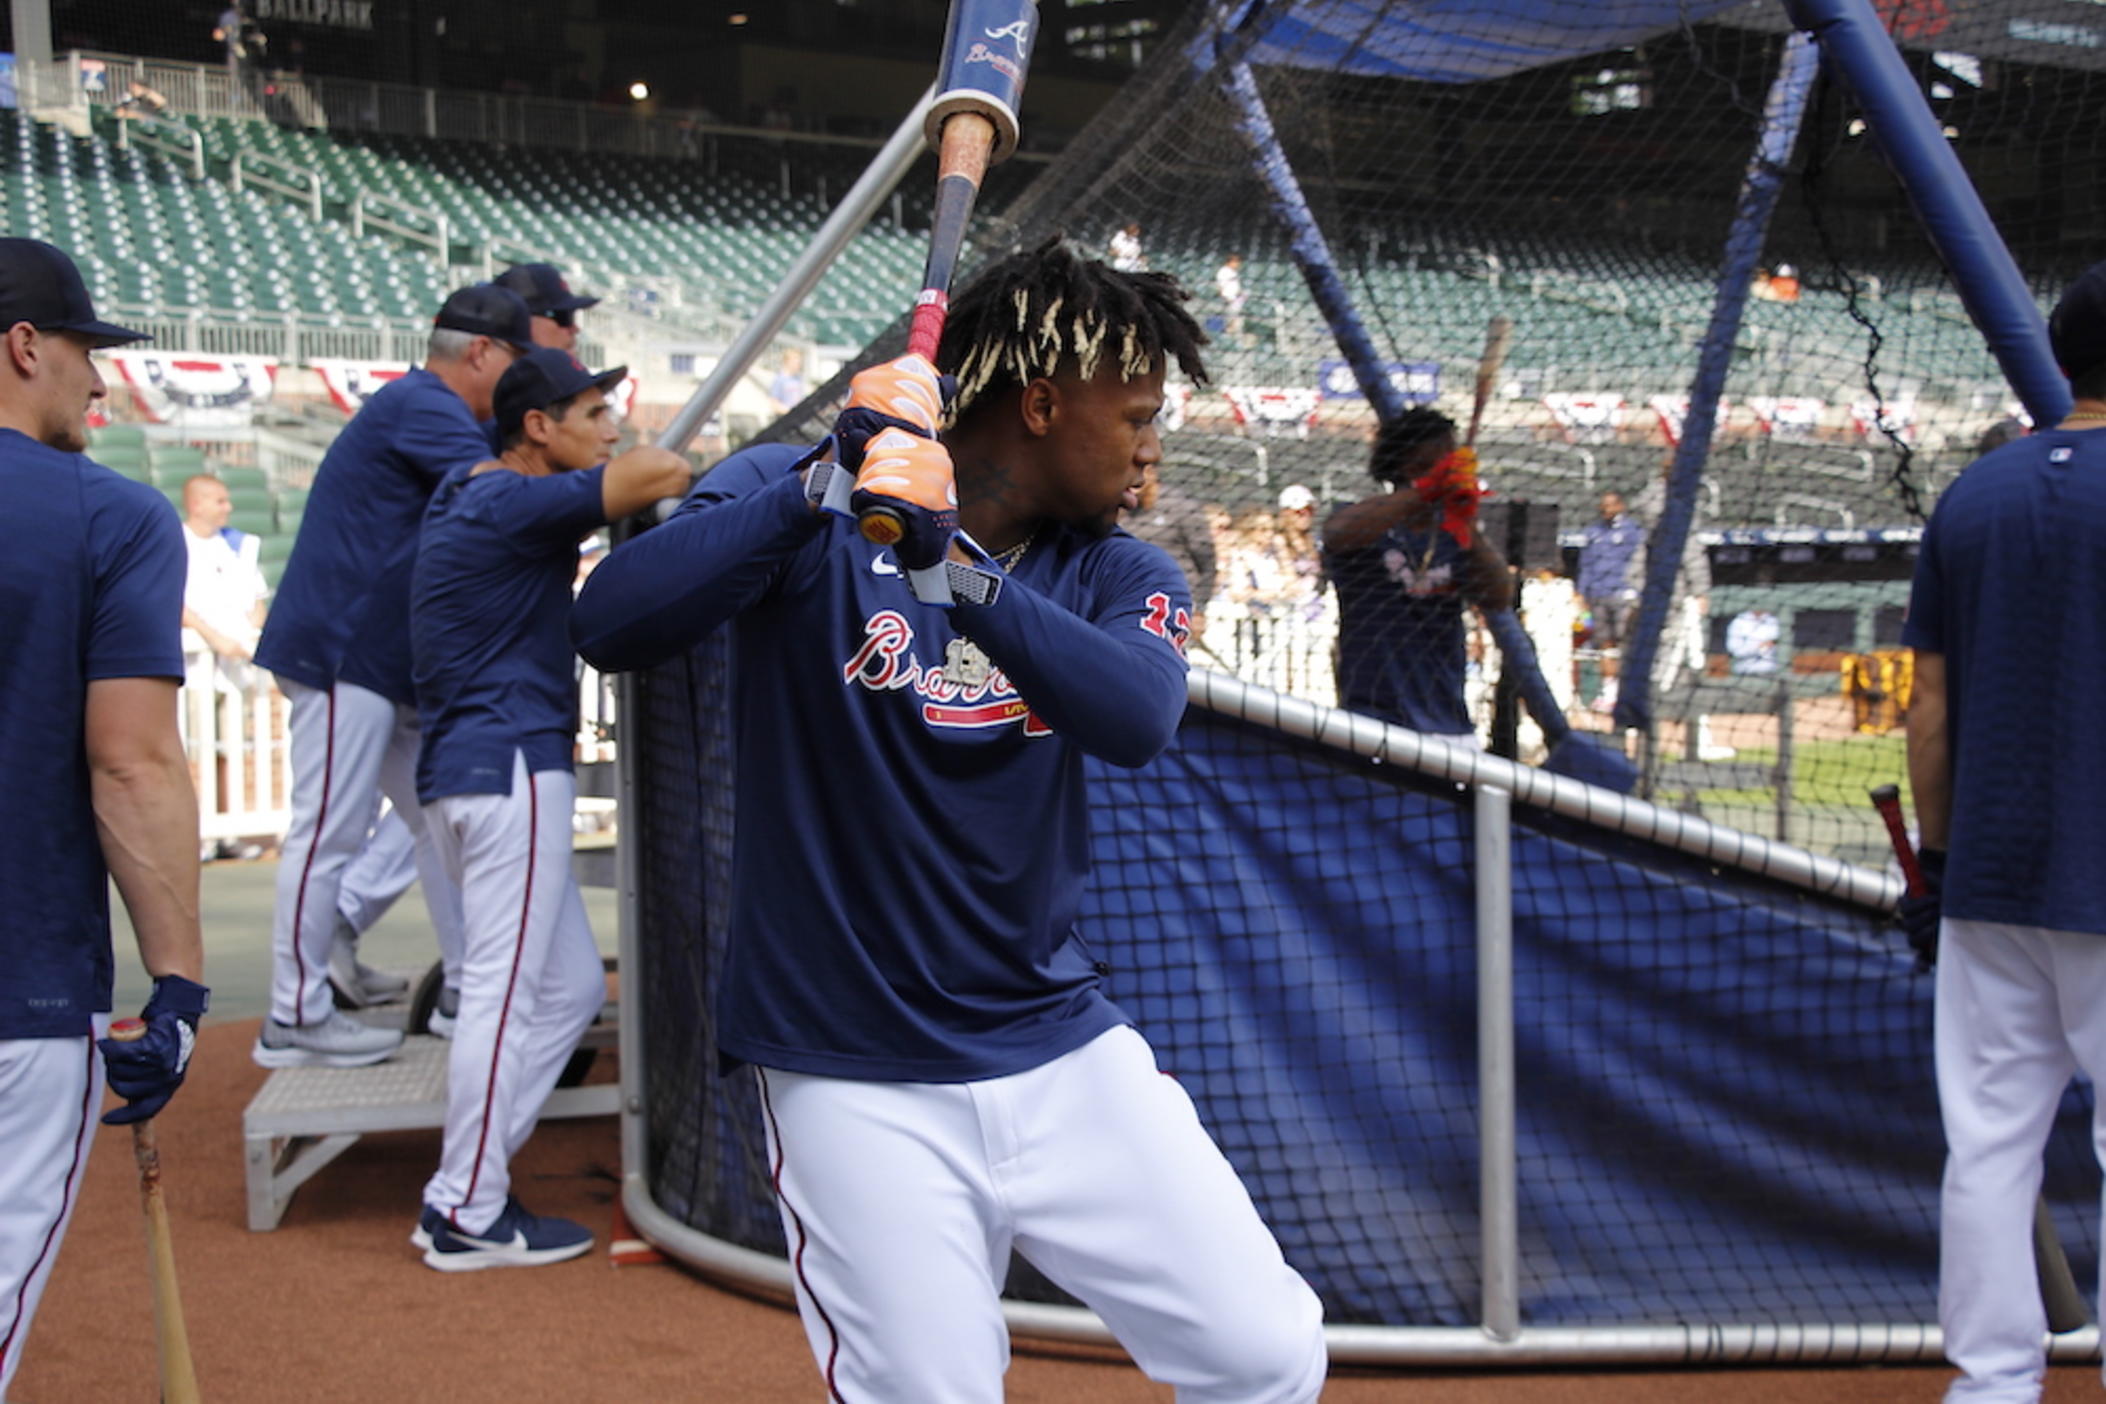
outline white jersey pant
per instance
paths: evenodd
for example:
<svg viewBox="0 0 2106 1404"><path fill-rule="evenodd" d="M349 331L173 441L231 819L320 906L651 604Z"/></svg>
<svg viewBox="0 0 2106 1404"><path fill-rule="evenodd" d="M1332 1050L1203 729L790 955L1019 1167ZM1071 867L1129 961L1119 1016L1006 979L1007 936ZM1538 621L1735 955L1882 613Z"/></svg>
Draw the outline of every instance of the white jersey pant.
<svg viewBox="0 0 2106 1404"><path fill-rule="evenodd" d="M326 692L280 680L289 702L289 743L293 780L290 823L281 851L273 935L274 958L270 1018L288 1026L322 1021L333 1008L327 973L344 875L373 831L382 794L394 804L414 842L417 866L442 952L458 940L459 899L432 844L414 791L418 738L415 712L367 689L339 681Z"/></svg>
<svg viewBox="0 0 2106 1404"><path fill-rule="evenodd" d="M0 1400L4 1400L20 1362L41 1295L49 1279L73 1211L98 1122L104 1087L104 1065L91 1037L0 1040L0 1153ZM94 1016L96 1035L107 1033L109 1015Z"/></svg>
<svg viewBox="0 0 2106 1404"><path fill-rule="evenodd" d="M341 913L354 932L361 934L373 926L417 879L414 840L401 816L390 805L380 816L353 862L347 867L340 886L338 905Z"/></svg>
<svg viewBox="0 0 2106 1404"><path fill-rule="evenodd" d="M2106 936L1949 918L1941 926L1936 988L1935 1053L1940 1104L1948 1150L1941 1197L1940 1317L1948 1360L1962 1372L1945 1397L1954 1404L2028 1404L2040 1398L2045 1369L2046 1324L2031 1248L2035 1200L2042 1182L2044 1148L2065 1086L2079 1069L2106 1087ZM2106 1099L2094 1113L2094 1153L2106 1152Z"/></svg>
<svg viewBox="0 0 2106 1404"><path fill-rule="evenodd" d="M447 1110L440 1167L424 1189L424 1202L472 1234L488 1227L504 1208L510 1184L509 1162L529 1137L564 1065L605 1001L606 977L571 868L575 777L566 770L529 773L515 752L512 794L449 795L430 807L438 847L462 889L466 939L458 1013L449 1053Z"/></svg>
<svg viewBox="0 0 2106 1404"><path fill-rule="evenodd" d="M1327 1369L1319 1300L1283 1257L1233 1169L1208 1136L1183 1088L1157 1070L1151 1048L1136 1030L1122 1026L1041 1067L1007 1077L960 1084L862 1082L765 1069L759 1072L772 1170L795 1273L800 1313L832 1400L852 1404L999 1404L1010 1350L999 1302L1012 1248L1097 1313L1149 1377L1174 1386L1181 1404L1284 1404L1317 1399Z"/></svg>

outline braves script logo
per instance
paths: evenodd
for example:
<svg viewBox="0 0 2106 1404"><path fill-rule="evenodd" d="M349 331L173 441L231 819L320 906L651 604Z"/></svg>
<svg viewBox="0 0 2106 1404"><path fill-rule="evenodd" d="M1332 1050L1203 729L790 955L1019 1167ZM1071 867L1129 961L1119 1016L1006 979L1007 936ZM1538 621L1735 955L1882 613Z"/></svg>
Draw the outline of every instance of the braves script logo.
<svg viewBox="0 0 2106 1404"><path fill-rule="evenodd" d="M991 49L985 44L976 42L971 46L964 59L965 64L987 64L992 66L1014 85L1022 83L1023 70L1020 63Z"/></svg>
<svg viewBox="0 0 2106 1404"><path fill-rule="evenodd" d="M1172 615L1172 600L1166 593L1158 591L1148 596L1145 602L1147 611L1139 625L1146 631L1169 642L1182 658L1185 654L1190 632L1190 614L1186 608L1178 607Z"/></svg>
<svg viewBox="0 0 2106 1404"><path fill-rule="evenodd" d="M1452 565L1444 563L1429 568L1415 567L1403 550L1391 548L1384 552L1384 565L1389 578L1399 584L1407 595L1422 598L1452 593L1457 589Z"/></svg>
<svg viewBox="0 0 2106 1404"><path fill-rule="evenodd" d="M922 721L933 728L986 729L1022 722L1025 737L1051 736L1051 730L1030 709L1001 670L990 666L952 668L948 659L961 657L963 650L953 650L944 666L926 667L913 656L914 629L905 616L887 609L868 618L863 643L843 668L844 683L857 683L874 693L906 689L919 699Z"/></svg>

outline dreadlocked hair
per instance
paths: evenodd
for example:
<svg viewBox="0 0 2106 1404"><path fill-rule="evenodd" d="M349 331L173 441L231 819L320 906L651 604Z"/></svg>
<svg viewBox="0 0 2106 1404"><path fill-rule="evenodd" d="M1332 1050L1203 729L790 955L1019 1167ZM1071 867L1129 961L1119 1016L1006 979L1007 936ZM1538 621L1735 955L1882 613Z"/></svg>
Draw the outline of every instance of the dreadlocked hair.
<svg viewBox="0 0 2106 1404"><path fill-rule="evenodd" d="M1382 426L1375 439L1368 472L1379 481L1394 484L1401 480L1414 456L1430 444L1454 436L1456 425L1449 417L1429 408L1420 407L1408 410Z"/></svg>
<svg viewBox="0 0 2106 1404"><path fill-rule="evenodd" d="M1058 234L1031 250L1014 253L983 270L953 302L937 354L938 367L957 378L954 420L964 418L979 401L1065 369L1089 380L1109 356L1123 381L1145 376L1173 358L1189 380L1203 387L1209 379L1199 349L1208 339L1184 305L1190 296L1172 275L1121 271L1080 253Z"/></svg>

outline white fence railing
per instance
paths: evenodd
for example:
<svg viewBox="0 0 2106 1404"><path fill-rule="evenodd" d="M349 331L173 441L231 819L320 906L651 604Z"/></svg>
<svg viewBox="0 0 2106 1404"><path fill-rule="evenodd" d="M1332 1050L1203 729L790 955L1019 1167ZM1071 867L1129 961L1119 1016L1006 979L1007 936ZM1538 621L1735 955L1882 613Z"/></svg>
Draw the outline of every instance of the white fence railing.
<svg viewBox="0 0 2106 1404"><path fill-rule="evenodd" d="M226 684L211 659L194 656L182 694L180 716L200 809L200 837L208 843L224 840L279 840L288 828L292 786L287 703L268 674L249 666L244 687ZM587 668L581 674L575 756L580 765L614 760L615 689L597 671Z"/></svg>

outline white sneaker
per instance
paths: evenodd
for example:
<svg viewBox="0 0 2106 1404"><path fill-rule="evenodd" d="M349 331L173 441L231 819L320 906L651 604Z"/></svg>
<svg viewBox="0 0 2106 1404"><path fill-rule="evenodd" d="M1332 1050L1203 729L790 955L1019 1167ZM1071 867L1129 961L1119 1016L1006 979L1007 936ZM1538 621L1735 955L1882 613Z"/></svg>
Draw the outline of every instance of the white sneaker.
<svg viewBox="0 0 2106 1404"><path fill-rule="evenodd" d="M251 1055L257 1065L272 1069L303 1067L361 1067L383 1061L396 1052L404 1039L401 1031L370 1026L334 1009L325 1019L312 1025L286 1026L266 1017Z"/></svg>
<svg viewBox="0 0 2106 1404"><path fill-rule="evenodd" d="M442 985L427 1024L427 1032L440 1037L451 1039L457 1022L459 999L459 989Z"/></svg>

